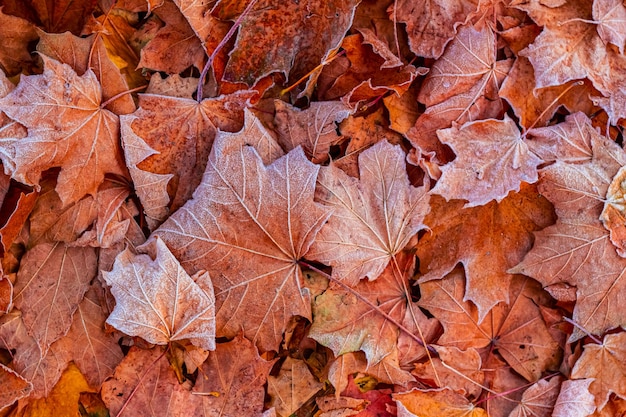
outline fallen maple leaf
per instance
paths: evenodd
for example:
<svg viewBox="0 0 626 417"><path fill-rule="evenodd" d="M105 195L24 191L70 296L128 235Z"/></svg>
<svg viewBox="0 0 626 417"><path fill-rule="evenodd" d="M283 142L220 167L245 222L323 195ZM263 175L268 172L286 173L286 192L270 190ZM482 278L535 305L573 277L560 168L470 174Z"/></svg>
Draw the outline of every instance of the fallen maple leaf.
<svg viewBox="0 0 626 417"><path fill-rule="evenodd" d="M525 391L520 402L511 413L508 417L525 417L529 416L538 417L548 417L552 416L553 409L561 388L562 378L558 377L554 377L548 381L544 379L539 380Z"/></svg>
<svg viewBox="0 0 626 417"><path fill-rule="evenodd" d="M121 117L122 141L126 160L138 194L147 215L156 222L162 222L170 211L175 211L189 199L201 180L212 144L218 129L225 131L238 131L242 126L244 109L255 92L244 91L231 95L197 101L189 98L169 97L160 95L142 94L139 100L139 108L134 114Z"/></svg>
<svg viewBox="0 0 626 417"><path fill-rule="evenodd" d="M26 380L16 372L2 364L0 364L0 411L12 404L15 401L21 398L29 396L32 390L32 384Z"/></svg>
<svg viewBox="0 0 626 417"><path fill-rule="evenodd" d="M118 416L124 409L128 416L163 417L169 417L202 416L202 396L191 395L191 387L189 383L180 384L168 361L164 357L164 351L161 346L150 350L143 350L133 346L115 371L114 376L103 383L101 396L111 415Z"/></svg>
<svg viewBox="0 0 626 417"><path fill-rule="evenodd" d="M289 417L303 405L307 401L319 391L324 386L311 373L304 361L288 357L283 363L277 376L268 376L268 393L272 399L269 405L274 407L278 415L284 417Z"/></svg>
<svg viewBox="0 0 626 417"><path fill-rule="evenodd" d="M186 339L195 345L207 350L215 350L215 310L213 290L208 274L201 271L191 277L184 271L162 240L157 237L148 244L141 247L142 254L134 255L128 248L118 256L111 272L103 272L104 278L116 300L116 306L107 320L108 324L129 335L141 337L150 343L159 344L167 344L173 341Z"/></svg>
<svg viewBox="0 0 626 417"><path fill-rule="evenodd" d="M463 298L464 286L463 277L458 269L441 281L431 281L421 284L422 298L418 303L420 307L425 308L441 322L444 328L444 333L437 342L440 345L457 347L462 350L471 348L482 349L484 354L488 347L488 356L492 356L495 349L513 369L529 381L537 381L545 370L556 368L561 358L561 351L559 345L552 337L543 319L538 306L548 303L548 297L534 281L523 277L515 277L510 288L509 304L502 303L494 307L485 319L480 321L475 307Z"/></svg>
<svg viewBox="0 0 626 417"><path fill-rule="evenodd" d="M87 290L90 282L96 276L96 251L92 248L78 248L70 247L63 243L42 243L29 250L23 258L20 267L14 289L14 300L16 307L22 311L25 325L28 329L28 333L34 337L44 357L53 342L59 339L67 333L71 325L73 315Z"/></svg>
<svg viewBox="0 0 626 417"><path fill-rule="evenodd" d="M211 352L207 361L200 367L197 381L192 392L198 395L202 395L203 411L207 417L228 416L256 416L261 414L263 408L265 391L263 387L267 380L268 375L275 361L266 361L260 357L255 346L241 335L239 335L229 342L216 345L216 350Z"/></svg>
<svg viewBox="0 0 626 417"><path fill-rule="evenodd" d="M16 89L0 100L0 106L5 113L28 129L28 136L24 138L5 139L0 146L0 157L13 178L26 184L38 186L42 172L53 167L62 167L56 189L64 205L77 201L87 194L95 194L106 173L125 175L125 168L121 158L121 149L118 141L119 123L117 116L101 107L101 88L93 72L89 70L79 77L72 68L42 55L45 65L44 74L23 77Z"/></svg>
<svg viewBox="0 0 626 417"><path fill-rule="evenodd" d="M454 417L486 417L488 414L483 408L476 407L461 395L446 388L445 389L424 391L418 389L394 394L393 399L398 403L398 417L437 417L441 416Z"/></svg>
<svg viewBox="0 0 626 417"><path fill-rule="evenodd" d="M416 55L431 58L438 58L443 52L446 45L455 35L457 26L464 23L470 13L474 12L479 8L476 1L461 1L457 0L449 1L414 1L401 0L395 3L392 11L393 15L398 21L406 23L411 49Z"/></svg>
<svg viewBox="0 0 626 417"><path fill-rule="evenodd" d="M403 259L392 261L380 277L374 282L364 281L357 284L351 292L339 287L331 287L315 299L313 314L314 320L308 335L333 351L336 356L361 350L366 354L368 365L373 366L392 353L396 346L400 331L398 324L416 329L416 334L411 336L419 339L432 334L436 324L433 320L428 320L411 299L409 283L407 277L412 274L414 261L409 255ZM422 346L421 353L424 354L423 348L430 340L421 340Z"/></svg>
<svg viewBox="0 0 626 417"><path fill-rule="evenodd" d="M189 201L153 233L165 241L186 271L193 272L203 269L209 271L215 288L217 336L235 336L243 329L244 335L264 350L276 350L288 320L295 314L311 318L308 291L301 287L301 271L296 262L306 254L316 235L330 214L329 210L313 202L314 185L319 168L308 161L300 147L265 167L257 149L248 144L257 142L264 158L270 160L270 150L261 136L248 138L246 134L217 135L202 182L195 191L193 199Z"/></svg>
<svg viewBox="0 0 626 417"><path fill-rule="evenodd" d="M499 302L508 300L508 289L511 276L506 271L517 264L532 247L532 232L553 223L553 215L550 203L535 191L534 187L523 184L519 193L510 193L500 204L493 201L483 206L463 209L463 202L456 200L445 203L442 197L432 196L431 201L431 211L424 221L431 232L424 235L417 246L417 255L420 260L421 275L418 281L423 282L440 278L451 271L460 261L463 265L468 279L464 300L471 300L478 307L478 321L482 321L489 310Z"/></svg>
<svg viewBox="0 0 626 417"><path fill-rule="evenodd" d="M513 119L506 117L503 121L493 119L467 123L460 127L454 126L449 129L438 130L437 135L442 142L450 146L457 156L454 160L441 168L442 174L432 192L441 195L447 199L464 199L469 201L464 207L472 207L485 204L492 200L501 201L512 191L519 191L522 182L533 183L538 179L537 168L543 161L530 151Z"/></svg>
<svg viewBox="0 0 626 417"><path fill-rule="evenodd" d="M7 75L13 75L20 72L23 67L27 65L32 59L26 48L27 44L38 38L37 34L33 25L26 20L16 16L12 16L4 13L3 8L0 8L0 36L3 40L0 50L0 66Z"/></svg>
<svg viewBox="0 0 626 417"><path fill-rule="evenodd" d="M350 109L341 102L313 102L308 109L301 111L279 100L275 100L276 113L275 118L278 135L278 141L287 152L301 145L305 153L315 163L322 163L328 160L330 147L344 139L337 134L337 125L350 115Z"/></svg>
<svg viewBox="0 0 626 417"><path fill-rule="evenodd" d="M316 190L316 200L335 210L322 229L312 245L308 258L333 266L332 276L352 286L356 285L363 277L373 281L382 273L394 256L400 252L423 226L422 220L428 211L428 196L426 187L415 188L410 184L405 168L404 153L399 146L393 146L384 140L359 155L360 180L351 177L332 165L321 169Z"/></svg>

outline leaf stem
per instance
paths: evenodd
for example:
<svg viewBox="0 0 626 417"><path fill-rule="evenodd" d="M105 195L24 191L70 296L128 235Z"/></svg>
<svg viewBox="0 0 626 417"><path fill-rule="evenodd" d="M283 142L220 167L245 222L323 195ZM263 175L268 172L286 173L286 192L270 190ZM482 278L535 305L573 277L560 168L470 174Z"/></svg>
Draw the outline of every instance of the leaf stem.
<svg viewBox="0 0 626 417"><path fill-rule="evenodd" d="M579 329L584 333L598 345L602 345L604 343L603 342L579 324L573 320L567 317L563 317L563 319L567 322L571 324L575 327Z"/></svg>
<svg viewBox="0 0 626 417"><path fill-rule="evenodd" d="M209 69L212 65L218 53L232 37L241 24L244 18L251 10L257 0L251 0L251 1L237 19L224 37L210 55L201 73L198 82L196 101L200 103L203 97L203 85Z"/></svg>
<svg viewBox="0 0 626 417"><path fill-rule="evenodd" d="M137 87L133 89L121 92L110 98L100 105L100 108L103 109L107 106L112 102L127 94L131 94L137 91L143 90L144 89L148 87L147 85L142 85L144 86Z"/></svg>

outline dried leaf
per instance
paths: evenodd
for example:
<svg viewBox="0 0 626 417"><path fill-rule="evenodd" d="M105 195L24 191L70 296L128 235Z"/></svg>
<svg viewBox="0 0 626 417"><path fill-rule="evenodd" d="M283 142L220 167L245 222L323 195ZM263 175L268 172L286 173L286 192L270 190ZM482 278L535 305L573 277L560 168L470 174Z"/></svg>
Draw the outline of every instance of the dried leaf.
<svg viewBox="0 0 626 417"><path fill-rule="evenodd" d="M543 379L538 381L525 391L520 402L511 413L509 417L524 417L528 416L539 417L548 417L552 416L553 409L561 387L561 378L555 377L548 381Z"/></svg>
<svg viewBox="0 0 626 417"><path fill-rule="evenodd" d="M56 189L64 205L77 201L87 194L95 195L97 189L104 179L105 173L124 175L125 170L118 141L119 123L116 115L100 107L102 95L100 86L93 72L89 70L79 77L69 66L44 57L45 69L43 74L22 77L19 86L0 101L3 111L28 129L28 137L2 141L0 157L14 179L29 185L38 185L42 172L53 167L62 167Z"/></svg>
<svg viewBox="0 0 626 417"><path fill-rule="evenodd" d="M417 247L417 255L420 260L421 282L440 278L452 270L460 261L464 266L468 282L464 298L475 303L478 309L478 318L481 323L489 310L499 302L508 300L508 289L511 276L507 271L523 258L532 246L532 232L553 223L553 216L550 203L536 192L535 188L530 186L522 186L520 193L512 193L500 203L491 202L484 206L463 209L463 201L453 201L445 204L443 199L434 195L431 199L431 211L424 222L430 230L420 241Z"/></svg>
<svg viewBox="0 0 626 417"><path fill-rule="evenodd" d="M483 408L476 407L461 395L447 389L443 389L435 391L423 391L416 389L410 391L394 394L393 397L398 405L398 417L437 417L441 416L456 417L486 417L488 414Z"/></svg>
<svg viewBox="0 0 626 417"><path fill-rule="evenodd" d="M128 248L118 256L111 272L104 272L104 278L116 300L116 306L106 322L126 334L141 337L152 344L167 344L173 341L186 339L195 345L207 350L215 350L215 301L211 282L206 272L199 272L191 277L185 272L164 242L157 237L148 244L141 247L142 254L134 255Z"/></svg>
<svg viewBox="0 0 626 417"><path fill-rule="evenodd" d="M202 396L204 415L208 417L229 416L256 416L262 412L265 392L264 385L274 362L263 360L252 343L240 335L228 343L218 344L215 351L211 352L207 361L201 367L193 392Z"/></svg>
<svg viewBox="0 0 626 417"><path fill-rule="evenodd" d="M284 417L290 416L323 387L323 384L316 380L309 370L305 362L287 357L280 370L278 376L268 376L268 392L272 399L269 405L274 407L278 415Z"/></svg>
<svg viewBox="0 0 626 417"><path fill-rule="evenodd" d="M4 409L19 399L29 396L32 390L32 384L26 380L16 372L2 364L0 364L0 410Z"/></svg>
<svg viewBox="0 0 626 417"><path fill-rule="evenodd" d="M557 398L552 415L554 417L586 417L595 411L596 407L594 401L594 396L590 393L588 389L593 380L591 379L584 379L580 380L567 380L562 383L560 392Z"/></svg>
<svg viewBox="0 0 626 417"><path fill-rule="evenodd" d="M428 197L425 187L415 188L409 182L404 163L405 155L399 146L393 146L384 140L359 155L360 180L351 177L332 165L321 170L316 191L316 199L334 210L333 214L321 230L312 247L308 257L333 267L332 276L352 286L356 285L360 279L367 277L374 281L383 271L394 256L400 252L423 226L423 219L427 212Z"/></svg>
<svg viewBox="0 0 626 417"><path fill-rule="evenodd" d="M460 127L454 126L449 129L439 130L437 134L440 140L451 147L457 156L454 160L441 168L442 175L431 192L441 195L448 200L455 199L469 200L465 207L472 207L486 204L493 199L500 202L512 191L519 192L522 182L533 183L538 180L537 167L543 162L528 147L515 123L512 119L505 117L504 121L489 120L467 123Z"/></svg>

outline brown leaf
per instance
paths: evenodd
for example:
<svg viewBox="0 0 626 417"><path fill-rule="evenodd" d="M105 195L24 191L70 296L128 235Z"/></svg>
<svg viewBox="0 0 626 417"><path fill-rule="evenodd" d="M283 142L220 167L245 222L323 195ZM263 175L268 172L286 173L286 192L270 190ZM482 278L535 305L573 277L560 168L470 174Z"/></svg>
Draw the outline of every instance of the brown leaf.
<svg viewBox="0 0 626 417"><path fill-rule="evenodd" d="M149 350L143 350L133 346L124 359L116 369L113 377L103 383L101 397L112 415L118 415L124 406L125 413L130 416L161 417L175 417L202 416L202 397L191 394L191 388L189 383L179 384L174 372L163 354L163 348L159 347Z"/></svg>
<svg viewBox="0 0 626 417"><path fill-rule="evenodd" d="M439 130L437 134L440 140L451 147L456 155L455 160L441 167L442 175L432 192L443 196L446 200L457 199L464 199L469 202L464 207L472 207L486 204L493 200L500 202L512 191L519 192L522 182L533 183L538 179L537 168L543 161L530 151L515 122L507 116L503 121L493 119L468 123L460 127L454 126L449 129Z"/></svg>
<svg viewBox="0 0 626 417"><path fill-rule="evenodd" d="M0 411L9 406L20 398L28 397L32 390L32 384L25 379L13 370L0 363Z"/></svg>
<svg viewBox="0 0 626 417"><path fill-rule="evenodd" d="M449 1L438 0L434 1L419 1L401 0L395 3L393 13L400 22L406 23L411 49L416 55L428 58L439 58L443 52L446 45L455 35L457 26L464 23L469 15L478 9L477 2L457 0Z"/></svg>
<svg viewBox="0 0 626 417"><path fill-rule="evenodd" d="M351 24L355 9L358 1L354 0L312 1L304 3L286 3L280 0L259 0L248 14L243 18L234 47L225 70L224 79L233 82L243 82L250 86L254 85L262 78L274 72L282 72L290 81L295 81L313 69L328 57L329 52L340 46L341 41ZM222 11L219 17L225 20L236 20L236 14L242 13L245 2L238 0L220 1Z"/></svg>
<svg viewBox="0 0 626 417"><path fill-rule="evenodd" d="M301 288L301 271L296 262L305 255L322 225L328 219L329 211L313 201L314 186L319 167L309 163L300 147L266 167L254 147L250 146L244 130L244 134L221 135L216 138L202 182L194 192L194 196L153 233L163 239L187 271L194 272L203 269L210 272L215 289L217 313L217 336L235 336L243 329L245 336L254 342L263 350L276 350L287 322L295 314L310 318L309 292ZM262 152L269 160L267 148L262 148ZM258 138L250 137L253 144Z"/></svg>
<svg viewBox="0 0 626 417"><path fill-rule="evenodd" d="M612 392L622 398L626 398L626 387L619 381L623 381L626 377L626 367L624 364L626 356L626 333L618 333L606 335L601 345L591 343L584 346L583 354L577 362L572 371L571 379L594 379L589 386L589 391L595 398L595 403L598 410L602 410L608 401Z"/></svg>
<svg viewBox="0 0 626 417"><path fill-rule="evenodd" d="M263 360L259 355L255 346L249 341L240 335L228 343L218 344L215 351L211 352L208 359L201 367L193 392L202 396L204 415L208 417L229 416L255 416L260 415L263 409L265 391L264 386L274 362Z"/></svg>
<svg viewBox="0 0 626 417"><path fill-rule="evenodd" d="M215 301L211 282L206 272L199 272L190 278L162 241L158 237L140 248L143 253L134 255L128 248L118 256L111 272L104 272L104 278L116 300L116 306L106 322L128 335L138 336L153 344L167 344L173 341L186 339L195 345L207 350L215 350Z"/></svg>
<svg viewBox="0 0 626 417"><path fill-rule="evenodd" d="M243 111L254 92L244 91L232 95L203 100L199 103L192 99L146 94L140 95L139 108L133 115L121 117L122 139L126 160L139 197L148 216L156 221L163 221L169 210L174 211L181 207L191 196L195 188L199 185L207 163L209 153L218 129L232 132L241 129L243 120Z"/></svg>
<svg viewBox="0 0 626 417"><path fill-rule="evenodd" d="M28 64L33 60L27 48L29 43L37 39L38 35L33 24L26 20L16 16L9 15L4 13L3 8L0 8L0 38L2 38L2 44L0 47L0 67L7 75L12 76L18 73Z"/></svg>
<svg viewBox="0 0 626 417"><path fill-rule="evenodd" d="M543 293L537 283L527 278L517 277L512 281L509 298L509 304L500 303L492 309L484 320L480 321L475 307L467 299L463 275L456 270L441 281L431 281L420 285L423 294L418 306L426 309L440 321L445 329L444 333L437 343L441 345L457 347L462 350L473 348L487 350L491 356L495 348L513 369L529 381L535 381L548 369L555 369L560 362L561 354L559 345L552 337L542 317L539 306L548 304L548 295Z"/></svg>
<svg viewBox="0 0 626 417"><path fill-rule="evenodd" d="M377 280L372 282L366 281L358 283L351 292L339 287L330 288L315 299L313 309L313 323L309 332L309 336L325 346L331 348L336 356L361 350L366 354L368 365L373 366L392 353L396 346L400 330L394 322L402 324L406 316L410 317L408 321L417 331L414 336L420 338L424 335L431 335L436 323L426 318L411 299L409 284L406 277L411 275L414 260L407 256L402 259L394 259ZM425 345L430 340L422 340Z"/></svg>
<svg viewBox="0 0 626 417"><path fill-rule="evenodd" d="M123 360L123 354L115 335L105 332L104 325L108 313L102 301L102 288L98 283L94 283L90 288L74 314L74 320L66 336L62 341L72 355L73 361L81 371L91 387L100 387L106 378L112 375L115 367Z"/></svg>
<svg viewBox="0 0 626 417"><path fill-rule="evenodd" d="M417 255L420 260L421 282L438 279L451 271L460 261L464 266L468 282L464 298L475 303L478 309L479 322L483 319L489 310L499 302L508 300L508 289L511 276L507 271L522 259L531 247L533 238L531 233L553 223L554 219L550 203L538 194L533 186L522 185L520 193L512 193L499 203L493 201L484 206L463 209L463 201L452 201L446 204L442 198L435 196L431 197L431 211L424 221L430 231L422 237L417 246Z"/></svg>
<svg viewBox="0 0 626 417"><path fill-rule="evenodd" d="M543 32L536 38L535 42L522 51L520 55L528 57L534 68L538 88L565 84L569 81L587 77L596 84L596 80L601 77L604 72L602 68L607 58L606 47L596 31L596 25L588 23L583 19L591 20L591 0L585 0L577 2L568 2L562 7L553 9L545 20L550 19L545 25ZM542 24L540 19L537 24Z"/></svg>
<svg viewBox="0 0 626 417"><path fill-rule="evenodd" d="M278 135L278 141L287 152L301 145L305 153L313 162L319 164L328 161L330 146L339 143L344 137L337 135L337 125L350 115L350 109L341 102L313 102L308 109L302 111L279 100L275 100L276 113L275 118Z"/></svg>
<svg viewBox="0 0 626 417"><path fill-rule="evenodd" d="M579 380L567 380L562 383L560 392L557 398L552 415L554 417L586 417L595 411L596 407L594 403L594 397L589 391L589 385L594 381L591 379L583 379Z"/></svg>
<svg viewBox="0 0 626 417"><path fill-rule="evenodd" d="M87 194L95 194L106 173L124 175L125 171L118 142L119 122L114 114L100 107L102 95L100 86L93 72L89 70L79 77L69 66L44 57L45 69L43 74L22 77L19 86L0 101L3 111L10 117L28 128L28 137L2 141L2 159L6 169L10 171L13 178L26 184L38 186L42 172L53 167L61 167L57 187L57 191L64 205L77 201Z"/></svg>
<svg viewBox="0 0 626 417"><path fill-rule="evenodd" d="M430 361L425 363L415 363L415 369L411 372L421 380L427 380L434 381L439 385L450 389L468 398L478 399L482 391L482 387L485 378L484 371L481 370L482 362L480 355L476 349L470 348L462 350L456 347L436 346L432 345L436 350L440 358L434 358ZM463 375L461 379L459 373Z"/></svg>
<svg viewBox="0 0 626 417"><path fill-rule="evenodd" d="M360 180L350 177L339 169L333 166L321 169L316 192L316 199L335 211L321 230L312 247L308 257L333 267L333 277L346 282L350 286L356 285L360 279L367 277L374 281L383 271L393 257L400 252L423 226L422 220L428 211L428 197L425 187L415 188L409 182L405 167L404 153L399 146L393 146L384 140L359 155Z"/></svg>
<svg viewBox="0 0 626 417"><path fill-rule="evenodd" d="M47 397L71 359L71 355L59 341L52 344L44 356L35 340L28 334L20 313L15 310L8 314L0 317L0 346L7 350L15 352L11 366L27 380L32 383L32 397L36 398Z"/></svg>
<svg viewBox="0 0 626 417"><path fill-rule="evenodd" d="M87 290L90 282L96 275L96 251L92 248L72 248L62 243L56 242L37 245L26 253L22 259L14 290L14 298L16 307L22 311L24 322L30 335L34 337L44 356L53 342L59 339L67 333L71 325L73 315Z"/></svg>
<svg viewBox="0 0 626 417"><path fill-rule="evenodd" d="M296 411L308 400L324 387L311 373L304 361L287 357L280 370L277 376L268 376L268 393L272 399L269 405L276 408L276 412L279 416L286 417L290 416Z"/></svg>
<svg viewBox="0 0 626 417"><path fill-rule="evenodd" d="M344 171L352 177L359 178L359 174L358 157L360 153L377 143L385 140L395 145L400 145L403 140L402 136L395 133L385 126L386 123L383 109L381 108L365 116L350 116L343 121L340 126L340 133L349 139L344 155L334 160L334 165Z"/></svg>

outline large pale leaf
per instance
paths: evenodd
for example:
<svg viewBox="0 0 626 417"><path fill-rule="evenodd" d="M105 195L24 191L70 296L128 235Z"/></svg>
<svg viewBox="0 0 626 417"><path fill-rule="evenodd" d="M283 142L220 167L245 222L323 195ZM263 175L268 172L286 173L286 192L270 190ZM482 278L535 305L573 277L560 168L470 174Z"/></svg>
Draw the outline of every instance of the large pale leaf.
<svg viewBox="0 0 626 417"><path fill-rule="evenodd" d="M300 147L266 167L254 147L247 144L257 141L244 135L219 135L214 144L203 179L190 200L153 233L164 240L187 271L193 273L201 269L209 271L215 288L216 304L217 336L235 336L243 329L245 336L265 350L277 349L287 322L295 314L310 318L309 292L301 287L301 271L296 262L305 255L317 233L329 215L329 211L313 201L314 186L319 168L307 161Z"/></svg>
<svg viewBox="0 0 626 417"><path fill-rule="evenodd" d="M405 166L405 155L399 146L394 146L384 140L359 155L360 180L351 177L332 165L321 170L316 191L316 199L334 210L333 214L317 236L308 257L329 265L333 266L333 277L341 280L352 286L357 284L360 279L367 277L373 281L380 275L392 258L402 250L419 230L424 227L422 222L428 210L429 197L425 186L416 189L410 184Z"/></svg>
<svg viewBox="0 0 626 417"><path fill-rule="evenodd" d="M209 350L215 349L215 308L212 284L206 272L199 272L192 277L187 274L162 240L156 238L148 245L142 246L142 250L148 253L135 255L128 248L116 258L112 271L103 273L106 283L112 287L111 291L116 300L116 306L106 322L119 330L133 336L139 336L153 344L167 344L172 341L187 339L199 347Z"/></svg>

